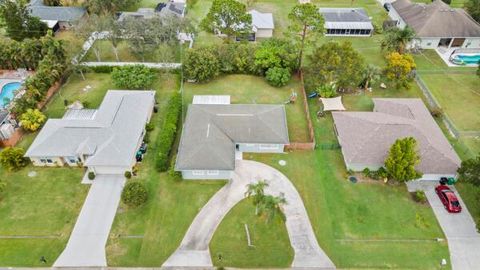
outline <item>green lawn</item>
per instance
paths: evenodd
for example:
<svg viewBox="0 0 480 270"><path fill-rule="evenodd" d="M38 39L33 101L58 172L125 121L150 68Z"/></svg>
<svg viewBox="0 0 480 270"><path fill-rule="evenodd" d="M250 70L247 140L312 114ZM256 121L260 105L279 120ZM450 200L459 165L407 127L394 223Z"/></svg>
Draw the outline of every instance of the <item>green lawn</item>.
<svg viewBox="0 0 480 270"><path fill-rule="evenodd" d="M146 205L136 209L130 209L124 205L121 205L114 222L107 245L107 254L108 264L112 266L129 266L158 267L171 255L178 246L193 219L200 209L220 187L224 185L224 181L209 181L205 182L199 181L175 181L166 173L159 173L154 169L155 149L155 141L158 135L163 119L162 111L165 107L172 93L179 89L179 78L166 75L159 79L157 86L157 98L160 113L155 114L152 120L156 127L150 136L151 140L149 149L145 159L139 167L139 175L132 179L146 183L149 191L149 199Z"/></svg>
<svg viewBox="0 0 480 270"><path fill-rule="evenodd" d="M36 168L29 166L19 171L12 173L0 170L0 179L7 182L7 188L0 199L0 227L0 267L15 266L46 266L39 261L42 255L48 260L47 265L51 265L63 250L67 241L89 187L80 183L84 170L73 168ZM37 172L36 177L27 177L29 171ZM7 238L15 236L23 236L26 238Z"/></svg>
<svg viewBox="0 0 480 270"><path fill-rule="evenodd" d="M130 49L132 45L125 41L123 41L118 44L117 50L118 48L119 60L122 62L178 62L180 59L180 46L162 46L153 52L147 52L142 60L142 56L134 55ZM107 40L100 40L95 42L94 46L99 49L100 53L100 61L117 61L114 52L111 42ZM98 60L92 47L81 61L86 61L97 62Z"/></svg>
<svg viewBox="0 0 480 270"><path fill-rule="evenodd" d="M318 240L321 246L339 268L356 268L381 269L388 268L411 269L440 269L439 263L442 258L449 258L447 244L434 241L435 238L444 238L443 234L429 206L416 203L411 198L404 185L392 186L378 182L353 184L347 181L341 150L324 150L318 149L312 152L296 152L280 155L247 155L247 158L252 158L273 166L287 175L301 194ZM333 117L329 116L314 121L318 143L332 143L336 141L333 129ZM280 159L287 161L287 165L283 167L278 165ZM311 111L313 117L317 105L312 102Z"/></svg>
<svg viewBox="0 0 480 270"><path fill-rule="evenodd" d="M308 142L308 126L303 107L303 103L302 94L300 90L300 84L298 80L294 78L287 86L279 88L270 86L262 77L243 75L227 75L219 78L211 82L202 84L198 83L186 83L184 86L184 104L191 104L194 95L231 95L231 103L257 104L282 104L289 99L290 94L294 91L298 94L297 103L286 105L287 116L287 120L289 128L290 141L301 142Z"/></svg>
<svg viewBox="0 0 480 270"><path fill-rule="evenodd" d="M283 220L277 215L273 220L267 223L265 217L259 217L254 214L255 208L250 200L243 200L232 209L226 216L216 231L210 244L210 251L215 266L228 266L246 268L269 267L289 267L293 259L293 250L290 245L287 231ZM245 226L246 223L248 227L253 247L248 247Z"/></svg>
<svg viewBox="0 0 480 270"><path fill-rule="evenodd" d="M463 7L465 2L467 2L467 0L452 0L450 6L456 8L461 8ZM425 3L431 3L431 1L429 0L415 0L412 2Z"/></svg>

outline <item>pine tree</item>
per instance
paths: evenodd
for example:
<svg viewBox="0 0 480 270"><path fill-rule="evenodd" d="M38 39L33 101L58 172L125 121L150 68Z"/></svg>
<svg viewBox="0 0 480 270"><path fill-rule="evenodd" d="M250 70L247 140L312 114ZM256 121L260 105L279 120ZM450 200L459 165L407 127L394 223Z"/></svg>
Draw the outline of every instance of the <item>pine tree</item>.
<svg viewBox="0 0 480 270"><path fill-rule="evenodd" d="M416 151L417 141L412 137L406 137L408 138L399 139L391 146L388 157L385 161L385 167L390 177L398 181L404 182L407 181L420 178L422 175L420 172L416 171L415 166L420 162L420 158Z"/></svg>

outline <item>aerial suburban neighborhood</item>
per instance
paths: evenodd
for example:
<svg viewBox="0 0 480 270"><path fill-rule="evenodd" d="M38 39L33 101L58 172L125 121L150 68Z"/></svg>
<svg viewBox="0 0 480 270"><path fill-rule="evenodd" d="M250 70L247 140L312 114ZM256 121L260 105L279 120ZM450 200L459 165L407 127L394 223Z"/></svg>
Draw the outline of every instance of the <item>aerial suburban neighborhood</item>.
<svg viewBox="0 0 480 270"><path fill-rule="evenodd" d="M204 269L429 269L480 270L480 0L33 0L0 0L0 268L47 268L104 269L113 268Z"/></svg>

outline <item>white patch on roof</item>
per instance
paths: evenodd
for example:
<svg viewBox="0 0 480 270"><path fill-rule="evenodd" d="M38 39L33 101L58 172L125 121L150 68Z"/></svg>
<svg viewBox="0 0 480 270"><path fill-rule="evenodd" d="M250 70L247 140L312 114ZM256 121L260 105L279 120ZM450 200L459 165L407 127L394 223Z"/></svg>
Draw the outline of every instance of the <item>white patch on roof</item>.
<svg viewBox="0 0 480 270"><path fill-rule="evenodd" d="M253 28L262 29L274 29L274 22L272 13L262 13L256 10L252 10L248 12L252 17L252 24Z"/></svg>
<svg viewBox="0 0 480 270"><path fill-rule="evenodd" d="M230 96L228 95L196 95L193 97L193 101L192 104L230 104Z"/></svg>

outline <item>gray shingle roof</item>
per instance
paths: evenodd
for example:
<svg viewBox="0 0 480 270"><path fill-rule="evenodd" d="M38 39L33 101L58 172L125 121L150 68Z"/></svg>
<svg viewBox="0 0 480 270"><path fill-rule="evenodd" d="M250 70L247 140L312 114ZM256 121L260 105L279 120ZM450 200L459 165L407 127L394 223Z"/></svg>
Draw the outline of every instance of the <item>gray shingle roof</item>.
<svg viewBox="0 0 480 270"><path fill-rule="evenodd" d="M215 170L233 170L235 166L235 143L244 143L288 144L289 140L285 109L283 105L206 105L194 104L189 106L179 148L176 165L176 170L193 170L197 169L206 170L210 169Z"/></svg>
<svg viewBox="0 0 480 270"><path fill-rule="evenodd" d="M102 165L109 166L129 166L134 158L138 141L143 131L154 100L155 91L119 91L109 90L98 110L94 113L90 110L85 114L91 116L90 118L74 117L79 116L79 112L68 114L66 118L60 119L49 119L28 150L25 156L30 157L62 157L84 155L92 155L86 160L85 165L90 166Z"/></svg>
<svg viewBox="0 0 480 270"><path fill-rule="evenodd" d="M407 25L414 29L418 37L480 37L480 25L467 14L465 10L458 8L452 8L440 0L436 0L429 4L413 3L409 0L398 0L392 3L393 8L394 8Z"/></svg>
<svg viewBox="0 0 480 270"><path fill-rule="evenodd" d="M372 30L373 26L371 20L366 12L363 8L320 8L319 10L325 20L325 29L368 29Z"/></svg>
<svg viewBox="0 0 480 270"><path fill-rule="evenodd" d="M455 174L461 162L458 156L449 143L423 103L421 99L374 99L374 112L336 112L332 113L344 157L347 163L375 165L382 166L390 148L396 139L413 136L417 141L419 154L422 160L416 168L425 174Z"/></svg>
<svg viewBox="0 0 480 270"><path fill-rule="evenodd" d="M78 20L82 18L86 12L85 8L79 7L56 7L36 5L32 5L28 7L28 9L32 16L38 17L42 20L62 21L67 22L73 22Z"/></svg>

